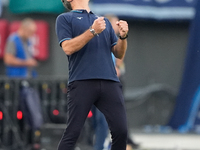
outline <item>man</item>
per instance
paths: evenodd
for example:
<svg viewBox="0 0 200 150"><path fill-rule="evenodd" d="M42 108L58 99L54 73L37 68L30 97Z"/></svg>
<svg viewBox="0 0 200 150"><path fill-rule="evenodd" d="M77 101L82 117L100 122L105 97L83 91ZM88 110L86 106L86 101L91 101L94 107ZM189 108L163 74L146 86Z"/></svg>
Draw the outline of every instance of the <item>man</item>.
<svg viewBox="0 0 200 150"><path fill-rule="evenodd" d="M22 21L20 26L16 33L12 34L8 39L6 46L4 57L4 61L6 65L6 75L9 77L25 78L29 77L34 76L35 72L34 74L33 67L37 67L37 62L33 57L31 51L31 44L29 40L29 38L33 36L35 33L37 28L35 22L31 19L27 18Z"/></svg>
<svg viewBox="0 0 200 150"><path fill-rule="evenodd" d="M69 62L69 74L68 97L68 111L69 115L66 129L60 142L57 150L73 150L75 144L83 126L88 113L90 110L93 104L104 114L108 123L112 136L112 150L126 150L127 129L126 116L124 105L124 101L121 88L121 85L117 76L114 64L112 59L111 52L118 58L123 58L127 48L128 26L127 22L121 20L117 22L120 35L119 40L117 37L108 19L96 16L90 9L88 5L90 0L62 0L65 7L72 9L72 12L64 13L58 16L56 22L56 30L60 45L65 53L67 54Z"/></svg>

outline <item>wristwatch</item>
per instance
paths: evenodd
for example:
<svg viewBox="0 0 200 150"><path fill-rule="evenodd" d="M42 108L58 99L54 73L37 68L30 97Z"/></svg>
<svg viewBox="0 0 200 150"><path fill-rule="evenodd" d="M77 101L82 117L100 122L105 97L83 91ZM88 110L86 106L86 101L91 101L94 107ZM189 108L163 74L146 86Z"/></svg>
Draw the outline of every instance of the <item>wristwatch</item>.
<svg viewBox="0 0 200 150"><path fill-rule="evenodd" d="M91 33L95 36L97 35L97 36L99 35L95 32L94 28L93 30L91 25L89 29Z"/></svg>

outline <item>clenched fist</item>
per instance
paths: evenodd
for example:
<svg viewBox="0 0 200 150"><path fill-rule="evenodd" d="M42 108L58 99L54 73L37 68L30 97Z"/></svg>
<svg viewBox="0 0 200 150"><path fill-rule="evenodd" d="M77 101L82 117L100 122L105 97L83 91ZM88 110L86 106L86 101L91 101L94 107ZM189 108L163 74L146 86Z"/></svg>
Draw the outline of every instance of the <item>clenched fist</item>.
<svg viewBox="0 0 200 150"><path fill-rule="evenodd" d="M98 18L94 21L94 22L92 26L92 30L93 28L95 32L97 34L99 34L106 29L106 24L104 18L105 17L100 17Z"/></svg>
<svg viewBox="0 0 200 150"><path fill-rule="evenodd" d="M117 24L119 28L119 33L122 38L126 37L128 33L129 28L128 27L128 23L126 21L120 20L121 21L117 21L116 25Z"/></svg>

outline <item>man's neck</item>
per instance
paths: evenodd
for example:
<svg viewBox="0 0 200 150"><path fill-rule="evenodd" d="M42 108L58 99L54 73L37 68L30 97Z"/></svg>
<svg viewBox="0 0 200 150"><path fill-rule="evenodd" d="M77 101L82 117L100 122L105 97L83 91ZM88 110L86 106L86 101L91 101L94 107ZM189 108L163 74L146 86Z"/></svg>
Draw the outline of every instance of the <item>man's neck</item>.
<svg viewBox="0 0 200 150"><path fill-rule="evenodd" d="M88 12L90 12L89 4L84 2L85 1L80 1L82 2L79 1L77 2L75 2L73 8L73 10L83 9L87 11Z"/></svg>

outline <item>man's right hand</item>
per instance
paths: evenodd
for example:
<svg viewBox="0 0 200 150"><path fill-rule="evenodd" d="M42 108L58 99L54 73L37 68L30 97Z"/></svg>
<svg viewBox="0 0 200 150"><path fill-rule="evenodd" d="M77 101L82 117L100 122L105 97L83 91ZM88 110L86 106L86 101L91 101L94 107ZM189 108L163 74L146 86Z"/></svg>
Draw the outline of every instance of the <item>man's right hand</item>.
<svg viewBox="0 0 200 150"><path fill-rule="evenodd" d="M93 28L97 34L99 34L105 30L106 28L106 24L104 18L105 17L100 17L98 18L94 21L94 22L92 26L92 30Z"/></svg>
<svg viewBox="0 0 200 150"><path fill-rule="evenodd" d="M38 64L36 60L31 58L31 59L26 60L26 65L29 67L36 67Z"/></svg>

